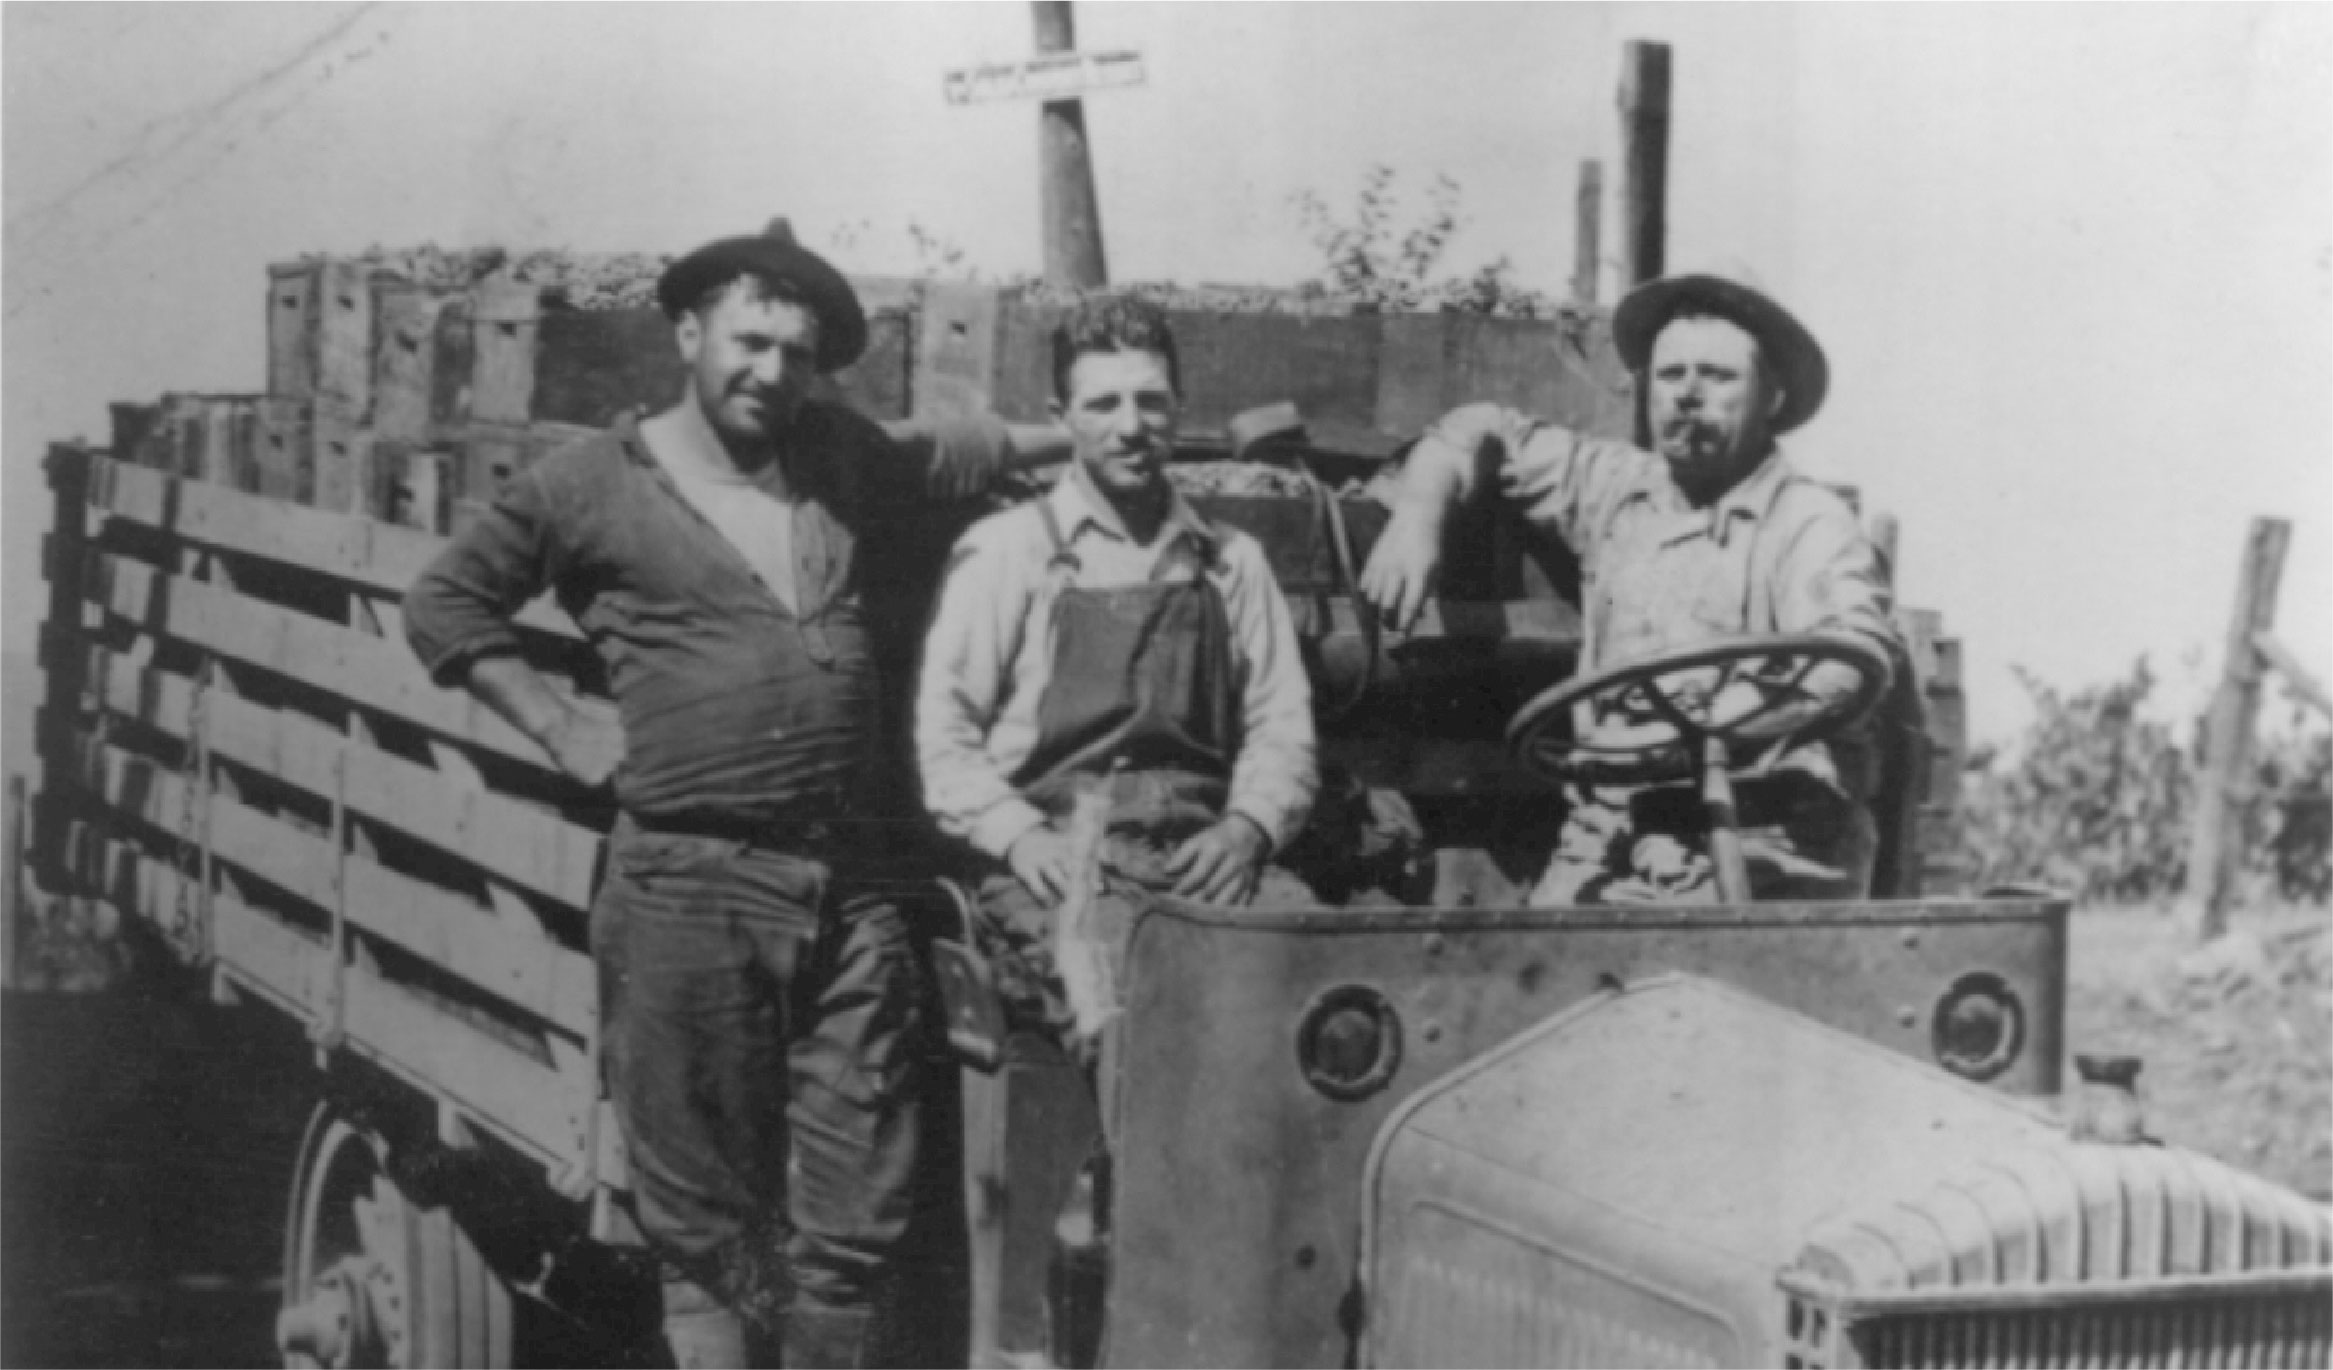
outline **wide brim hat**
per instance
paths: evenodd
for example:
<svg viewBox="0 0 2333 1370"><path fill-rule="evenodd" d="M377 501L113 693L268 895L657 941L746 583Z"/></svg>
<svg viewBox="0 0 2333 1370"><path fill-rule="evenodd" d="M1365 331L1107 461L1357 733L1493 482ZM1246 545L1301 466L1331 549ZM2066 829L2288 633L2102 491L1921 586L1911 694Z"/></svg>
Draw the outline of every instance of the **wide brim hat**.
<svg viewBox="0 0 2333 1370"><path fill-rule="evenodd" d="M1612 317L1612 339L1625 366L1632 372L1644 371L1659 331L1682 313L1701 313L1731 321L1755 337L1785 397L1770 427L1777 435L1802 425L1820 409L1828 390L1828 360L1814 336L1797 318L1759 290L1732 277L1713 274L1684 274L1657 279L1636 288L1621 300Z"/></svg>
<svg viewBox="0 0 2333 1370"><path fill-rule="evenodd" d="M762 234L721 239L697 248L671 264L657 281L657 298L667 316L676 319L692 307L708 288L749 271L790 285L819 321L818 369L827 374L849 365L863 353L868 340L868 326L863 307L847 279L823 258L798 245L785 218L773 220Z"/></svg>

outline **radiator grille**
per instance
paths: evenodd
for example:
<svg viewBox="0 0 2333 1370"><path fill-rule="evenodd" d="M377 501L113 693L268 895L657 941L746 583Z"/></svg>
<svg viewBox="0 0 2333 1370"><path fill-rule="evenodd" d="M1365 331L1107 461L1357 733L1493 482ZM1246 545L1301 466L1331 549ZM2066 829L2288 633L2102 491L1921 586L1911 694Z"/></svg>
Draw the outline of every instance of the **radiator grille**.
<svg viewBox="0 0 2333 1370"><path fill-rule="evenodd" d="M1796 1331L1786 1363L1793 1367L2077 1367L2322 1367L2333 1363L2333 1291L2315 1286L2300 1290L2090 1303L2074 1306L1877 1312L1850 1321L1834 1318L1817 1303L1794 1299L1788 1324Z"/></svg>

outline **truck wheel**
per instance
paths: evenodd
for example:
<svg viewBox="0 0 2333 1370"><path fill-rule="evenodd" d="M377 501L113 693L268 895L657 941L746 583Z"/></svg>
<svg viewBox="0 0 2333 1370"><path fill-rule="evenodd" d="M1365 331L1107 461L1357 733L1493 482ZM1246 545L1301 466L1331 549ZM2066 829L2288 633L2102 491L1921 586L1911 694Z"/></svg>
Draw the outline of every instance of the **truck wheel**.
<svg viewBox="0 0 2333 1370"><path fill-rule="evenodd" d="M410 1200L386 1172L381 1142L325 1105L310 1120L295 1175L286 1230L283 1308L278 1317L277 1341L287 1367L448 1367L457 1370L504 1370L512 1364L513 1325L512 1290L488 1265L447 1208L424 1209Z"/></svg>

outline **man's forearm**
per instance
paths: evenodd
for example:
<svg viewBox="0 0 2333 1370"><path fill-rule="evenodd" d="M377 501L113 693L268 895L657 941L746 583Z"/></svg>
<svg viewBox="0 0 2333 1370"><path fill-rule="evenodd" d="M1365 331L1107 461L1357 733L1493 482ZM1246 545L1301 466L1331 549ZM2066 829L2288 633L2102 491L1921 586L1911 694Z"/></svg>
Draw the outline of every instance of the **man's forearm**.
<svg viewBox="0 0 2333 1370"><path fill-rule="evenodd" d="M498 653L474 658L463 684L467 690L520 732L539 743L546 743L564 721L569 706L524 659L514 654Z"/></svg>

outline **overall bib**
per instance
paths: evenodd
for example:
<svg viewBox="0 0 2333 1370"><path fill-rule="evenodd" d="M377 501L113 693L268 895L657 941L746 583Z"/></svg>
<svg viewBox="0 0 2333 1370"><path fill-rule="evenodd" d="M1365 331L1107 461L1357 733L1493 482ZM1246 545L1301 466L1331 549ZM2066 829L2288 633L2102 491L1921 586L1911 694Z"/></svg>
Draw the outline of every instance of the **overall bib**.
<svg viewBox="0 0 2333 1370"><path fill-rule="evenodd" d="M1057 821L1066 818L1079 785L1097 777L1109 787L1112 804L1103 853L1105 891L1095 912L1108 935L1121 938L1137 903L1124 886L1166 889L1165 861L1181 841L1221 819L1240 742L1240 696L1227 608L1205 573L1210 553L1185 534L1166 550L1146 583L1111 587L1080 587L1070 583L1080 563L1065 541L1050 502L1037 503L1053 550L1049 621L1052 674L1038 705L1038 741L1012 780L1028 801ZM1071 1020L1051 956L1052 913L1007 870L997 870L981 886L982 942L993 964L1009 1021L1021 1027L1064 1030ZM1312 894L1292 874L1266 866L1253 902L1282 908L1309 905Z"/></svg>

